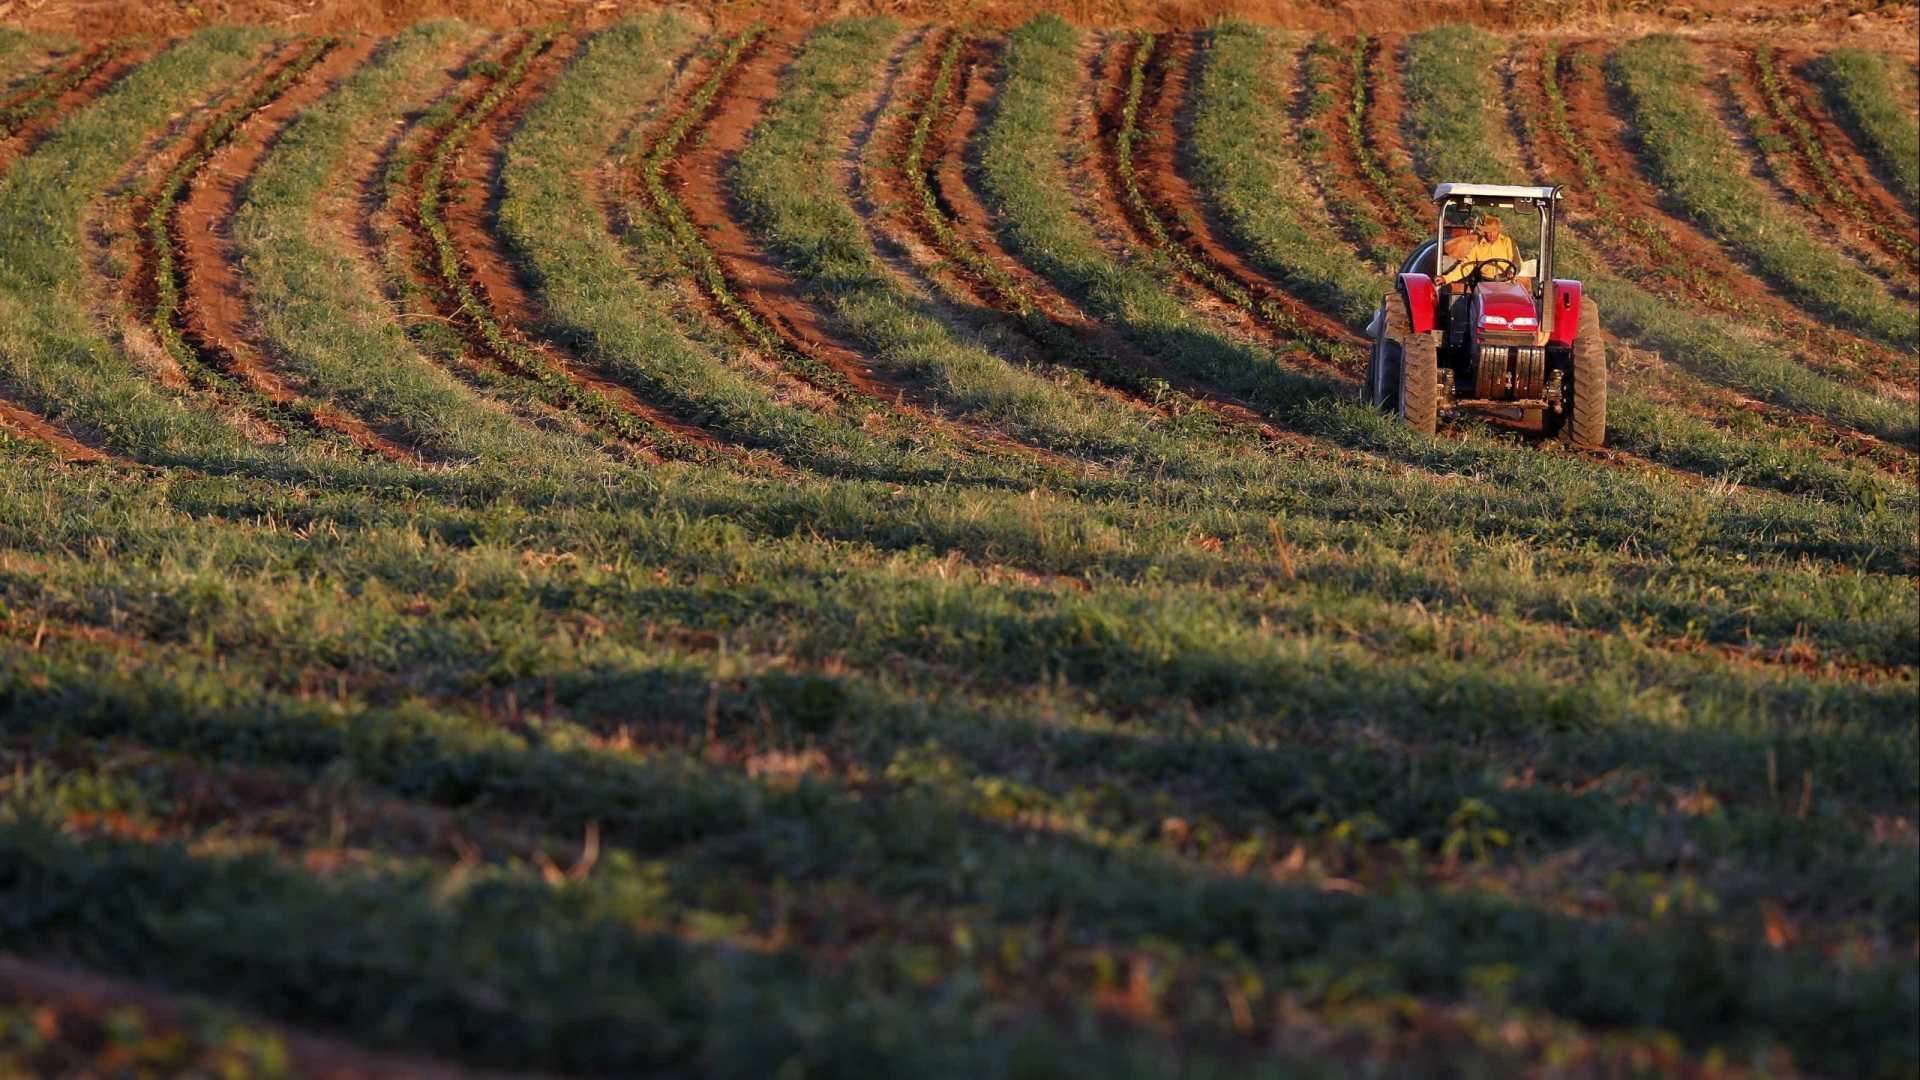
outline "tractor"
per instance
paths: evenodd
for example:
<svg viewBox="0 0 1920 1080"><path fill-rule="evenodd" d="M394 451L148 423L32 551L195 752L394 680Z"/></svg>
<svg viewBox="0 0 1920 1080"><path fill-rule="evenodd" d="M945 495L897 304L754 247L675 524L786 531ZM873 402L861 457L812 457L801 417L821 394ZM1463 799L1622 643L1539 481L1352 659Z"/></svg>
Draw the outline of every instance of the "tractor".
<svg viewBox="0 0 1920 1080"><path fill-rule="evenodd" d="M1605 444L1607 371L1596 306L1578 281L1553 278L1555 229L1561 188L1445 183L1436 187L1431 198L1438 210L1438 231L1403 261L1393 289L1385 294L1369 329L1373 340L1366 391L1373 406L1396 414L1414 429L1431 434L1441 411L1471 412L1508 425L1591 448ZM1515 221L1511 234L1489 218L1491 210L1507 211ZM1513 258L1485 256L1508 234Z"/></svg>

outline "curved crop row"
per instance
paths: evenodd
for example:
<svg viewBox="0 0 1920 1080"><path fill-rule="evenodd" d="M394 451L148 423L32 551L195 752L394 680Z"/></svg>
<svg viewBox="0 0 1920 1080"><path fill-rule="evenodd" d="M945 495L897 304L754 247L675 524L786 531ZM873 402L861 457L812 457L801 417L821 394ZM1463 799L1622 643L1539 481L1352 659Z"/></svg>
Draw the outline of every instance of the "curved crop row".
<svg viewBox="0 0 1920 1080"><path fill-rule="evenodd" d="M1286 93L1277 79L1283 47L1280 38L1235 21L1209 31L1209 48L1195 89L1192 146L1199 181L1213 199L1237 242L1250 252L1261 267L1353 328L1369 319L1382 291L1378 278L1353 257L1332 230L1321 224L1324 214L1303 197L1309 180L1290 155L1272 152L1290 139Z"/></svg>
<svg viewBox="0 0 1920 1080"><path fill-rule="evenodd" d="M57 126L32 154L18 160L0 179L0 302L0 352L9 381L24 403L53 422L100 434L99 442L145 460L231 460L255 453L233 429L206 412L183 408L175 398L147 379L106 341L86 296L86 235L81 221L90 201L101 194L153 133L216 87L232 84L257 57L266 35L251 30L208 30L181 40L131 71L106 92Z"/></svg>
<svg viewBox="0 0 1920 1080"><path fill-rule="evenodd" d="M148 271L153 297L147 321L162 349L202 390L248 402L270 415L281 415L320 430L333 426L311 401L298 397L276 400L261 393L242 377L222 368L188 342L180 330L183 321L182 286L175 239L175 210L193 179L218 150L233 139L248 118L272 102L308 72L338 41L330 37L311 40L243 97L221 108L200 131L183 154L149 193L139 224L150 263ZM399 457L406 455L380 441L367 447Z"/></svg>
<svg viewBox="0 0 1920 1080"><path fill-rule="evenodd" d="M302 112L281 132L246 184L229 229L245 270L251 309L272 352L314 388L352 411L403 431L408 442L443 460L470 457L499 463L540 460L550 469L586 458L586 446L515 423L486 406L412 347L364 266L327 231L353 227L321 220L326 193L352 181L341 173L354 149L400 119L414 104L407 95L469 31L459 23L429 21L387 40L330 94Z"/></svg>
<svg viewBox="0 0 1920 1080"><path fill-rule="evenodd" d="M756 25L733 36L712 63L706 78L680 107L680 111L652 143L643 158L642 179L654 211L665 221L693 268L703 290L726 317L759 348L776 357L799 377L843 399L862 396L844 374L802 349L794 348L740 299L720 263L669 186L665 174L690 135L709 118L737 68L769 31Z"/></svg>
<svg viewBox="0 0 1920 1080"><path fill-rule="evenodd" d="M1884 56L1858 48L1836 48L1823 56L1814 68L1825 95L1837 114L1848 122L1869 153L1904 198L1910 210L1920 203L1920 127L1902 107Z"/></svg>
<svg viewBox="0 0 1920 1080"><path fill-rule="evenodd" d="M1748 75L1756 85L1770 121L1787 131L1800 164L1815 180L1818 196L1799 195L1813 206L1823 205L1863 226L1889 254L1911 266L1920 252L1913 241L1869 208L1838 176L1836 166L1811 127L1793 90L1786 85L1778 55L1768 46L1758 46L1748 57Z"/></svg>
<svg viewBox="0 0 1920 1080"><path fill-rule="evenodd" d="M125 51L125 45L118 43L107 43L92 47L64 68L38 78L19 94L0 105L0 138L12 136L28 123L54 106L59 97L92 77Z"/></svg>
<svg viewBox="0 0 1920 1080"><path fill-rule="evenodd" d="M1350 357L1350 348L1313 328L1304 319L1271 296L1260 295L1207 258L1169 228L1168 220L1142 189L1136 165L1136 145L1141 138L1140 113L1150 68L1155 66L1156 37L1143 34L1136 39L1117 116L1112 118L1113 162L1123 199L1154 247L1180 271L1224 299L1289 337L1293 343L1318 361L1333 364ZM1166 131L1162 137L1171 138L1174 132ZM1164 84L1164 70L1160 71L1160 81Z"/></svg>
<svg viewBox="0 0 1920 1080"><path fill-rule="evenodd" d="M1602 271L1576 237L1562 231L1558 256L1560 268L1593 288L1608 316L1608 332L1658 351L1672 363L1712 375L1765 400L1810 411L1903 443L1915 437L1913 422L1900 407L1811 374L1774 349L1732 332L1713 319L1688 312L1620 277ZM1523 180L1496 152L1495 128L1482 102L1488 100L1487 73L1471 59L1493 49L1485 31L1456 27L1424 32L1410 43L1408 68L1414 150L1429 178L1443 175ZM1835 466L1808 452L1725 434L1671 410L1655 410L1629 393L1615 396L1619 443L1661 460L1714 475L1739 475L1749 482L1791 492L1817 493L1831 501L1877 504L1905 493L1868 474Z"/></svg>
<svg viewBox="0 0 1920 1080"><path fill-rule="evenodd" d="M1920 349L1920 332L1906 307L1889 295L1879 282L1825 247L1769 203L1746 176L1731 145L1696 96L1700 76L1680 39L1655 36L1630 43L1615 51L1609 65L1610 76L1623 95L1650 168L1689 212L1753 263L1757 269L1793 297L1842 324L1900 349Z"/></svg>
<svg viewBox="0 0 1920 1080"><path fill-rule="evenodd" d="M929 244L980 286L985 298L1014 320L1022 333L1042 348L1048 360L1071 365L1102 384L1113 387L1155 407L1166 408L1185 424L1203 416L1193 411L1199 403L1161 378L1113 355L1111 351L1087 339L1098 331L1076 311L1066 316L1044 309L1024 282L962 235L936 188L936 175L943 165L928 154L938 125L951 124L955 97L963 93L962 56L974 45L965 34L955 33L943 47L921 101L909 116L913 124L895 161L908 191L908 217ZM982 77L977 68L986 61L977 57L965 61L967 79ZM1217 432L1217 426L1203 421L1203 426ZM943 140L951 136L942 129ZM964 153L964 147L949 152Z"/></svg>
<svg viewBox="0 0 1920 1080"><path fill-rule="evenodd" d="M896 28L890 21L843 21L813 35L787 71L780 98L770 107L737 161L734 177L739 200L752 223L787 265L805 273L807 298L825 308L880 363L932 389L956 411L1009 425L1024 439L1055 449L1109 457L1144 450L1163 456L1174 448L1138 429L1135 416L1104 401L1089 401L953 334L944 323L923 310L897 285L866 240L846 194L832 179L830 124L846 113L854 96L866 89L861 78L878 67Z"/></svg>
<svg viewBox="0 0 1920 1080"><path fill-rule="evenodd" d="M413 218L431 248L430 265L439 284L451 300L454 312L471 326L480 346L511 370L534 381L542 398L555 406L576 411L623 440L643 446L657 447L690 460L709 460L714 455L706 446L624 406L579 379L504 328L470 279L443 212L448 171L471 136L503 106L528 77L537 58L556 43L559 31L549 28L529 33L506 54L504 63L474 71L487 80L482 90L463 104L432 136L432 144L418 163Z"/></svg>

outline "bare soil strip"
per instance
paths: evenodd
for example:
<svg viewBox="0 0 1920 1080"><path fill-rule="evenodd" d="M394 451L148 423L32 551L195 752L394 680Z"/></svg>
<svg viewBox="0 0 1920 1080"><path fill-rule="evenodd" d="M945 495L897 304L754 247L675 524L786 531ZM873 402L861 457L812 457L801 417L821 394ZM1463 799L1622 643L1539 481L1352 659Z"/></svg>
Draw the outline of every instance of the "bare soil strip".
<svg viewBox="0 0 1920 1080"><path fill-rule="evenodd" d="M150 49L100 46L81 57L63 71L63 75L80 74L84 76L74 80L53 76L48 77L61 87L55 93L51 84L41 88L49 93L28 106L24 96L8 106L15 111L0 127L0 174L4 172L13 160L29 152L65 117L89 103L127 72L151 55Z"/></svg>
<svg viewBox="0 0 1920 1080"><path fill-rule="evenodd" d="M289 90L247 119L234 138L203 164L190 179L188 193L174 213L170 227L183 280L182 337L212 365L234 377L268 401L281 406L298 405L317 425L346 436L363 448L396 461L418 461L418 453L333 406L312 399L276 370L257 340L236 253L227 230L245 184L280 131L373 53L375 42L365 39L333 48Z"/></svg>
<svg viewBox="0 0 1920 1080"><path fill-rule="evenodd" d="M804 290L746 230L728 178L733 162L779 89L779 74L790 62L802 35L784 31L757 35L731 68L666 165L664 178L674 199L692 222L707 253L717 262L720 282L703 281L701 290L715 319L756 339L764 327L801 361L792 372L846 405L874 410L865 419L937 431L957 441L1078 471L1090 465L981 426L943 416L913 399L915 390L873 369L852 344L835 332Z"/></svg>
<svg viewBox="0 0 1920 1080"><path fill-rule="evenodd" d="M995 89L990 74L1000 55L996 42L949 32L926 47L926 60L891 130L882 135L884 161L870 174L876 223L909 253L917 271L963 302L994 313L1040 362L1069 366L1130 405L1169 417L1202 409L1220 421L1274 439L1280 435L1253 410L1185 380L1172 378L1007 252L989 223L992 217L971 181L974 171L967 152Z"/></svg>
<svg viewBox="0 0 1920 1080"><path fill-rule="evenodd" d="M344 437L364 451L397 460L413 460L409 454L353 419L268 380L256 384L251 373L221 350L205 349L187 336L189 320L183 301L191 287L192 255L183 241L184 210L208 164L255 130L251 120L301 84L338 45L325 39L289 43L272 52L228 94L205 105L190 120L157 144L149 159L134 166L135 177L160 177L132 203L135 268L126 285L132 306L144 319L142 341L156 350L181 377L183 387L200 389L256 441L279 442L291 426ZM215 211L223 221L227 207Z"/></svg>
<svg viewBox="0 0 1920 1080"><path fill-rule="evenodd" d="M1094 189L1098 212L1124 231L1128 245L1162 253L1172 265L1182 291L1191 295L1191 304L1264 345L1277 350L1299 366L1341 375L1340 369L1306 347L1299 327L1286 322L1287 311L1277 307L1262 312L1254 299L1180 243L1139 186L1133 148L1163 142L1163 166L1170 168L1175 150L1172 124L1143 133L1136 117L1153 113L1159 105L1147 91L1162 80L1148 77L1143 85L1136 82L1136 62L1142 59L1140 49L1153 47L1130 35L1110 40L1095 62L1094 86L1097 120L1097 182ZM1313 319L1327 321L1315 312Z"/></svg>
<svg viewBox="0 0 1920 1080"><path fill-rule="evenodd" d="M38 415L4 398L0 398L0 427L19 436L43 443L60 460L77 463L94 463L110 460L107 455L81 442L53 425Z"/></svg>
<svg viewBox="0 0 1920 1080"><path fill-rule="evenodd" d="M1252 302L1252 308L1260 318L1284 333L1316 337L1329 344L1362 345L1362 338L1337 321L1295 297L1247 263L1228 242L1191 180L1192 115L1189 89L1202 57L1191 34L1170 34L1159 38L1147 72L1147 80L1139 114L1139 127L1153 136L1137 143L1135 174L1151 211L1169 235L1195 260ZM1350 374L1336 363L1331 368L1344 375Z"/></svg>
<svg viewBox="0 0 1920 1080"><path fill-rule="evenodd" d="M1326 90L1337 104L1312 120L1331 152L1334 168L1314 171L1314 178L1331 205L1352 207L1371 206L1370 222L1383 234L1377 239L1363 235L1356 222L1345 220L1338 222L1346 239L1359 250L1409 251L1421 238L1403 225L1390 191L1373 182L1365 163L1369 150L1355 138L1355 125L1348 123L1346 105L1353 101L1360 74L1351 66L1351 49L1342 49L1337 60L1329 65L1335 82ZM1381 129L1392 132L1397 140L1398 109L1389 114L1388 124L1368 119L1385 113L1377 94L1371 100L1373 105L1358 125L1362 131ZM1312 49L1301 50L1302 76L1300 86L1308 85L1304 74L1312 60ZM1396 79L1392 99L1400 101ZM1303 93L1301 105L1304 111L1306 99Z"/></svg>
<svg viewBox="0 0 1920 1080"><path fill-rule="evenodd" d="M1776 322L1788 336L1806 343L1795 348L1796 357L1813 369L1882 394L1911 394L1912 379L1920 372L1911 359L1815 320L1746 271L1713 239L1665 207L1657 190L1645 177L1618 112L1610 102L1601 69L1607 47L1602 41L1567 45L1554 72L1565 103L1567 124L1578 142L1564 145L1556 138L1543 139L1535 151L1567 177L1582 175L1574 158L1584 153L1599 177L1606 203L1584 184L1572 184L1566 189L1570 209L1594 222L1582 231L1618 266L1634 270L1641 285L1737 316ZM1526 109L1544 109L1537 61L1513 80Z"/></svg>
<svg viewBox="0 0 1920 1080"><path fill-rule="evenodd" d="M1702 45L1695 48L1703 70L1700 85L1693 91L1739 153L1750 177L1786 217L1795 219L1842 257L1877 278L1895 295L1911 302L1920 296L1920 284L1906 258L1885 253L1873 238L1872 230L1846 214L1831 214L1819 198L1801 184L1790 131L1776 138L1765 132L1770 116L1761 91L1750 83L1753 75L1746 50L1723 45Z"/></svg>
<svg viewBox="0 0 1920 1080"><path fill-rule="evenodd" d="M508 374L532 380L549 403L577 411L650 461L663 455L700 460L741 455L740 449L718 441L711 434L644 401L625 386L596 374L549 344L529 339L520 327L536 322L532 301L522 288L496 233L498 174L506 135L565 64L564 54L551 41L525 34L508 46L492 68L472 72L477 82L446 125L430 134L409 167L402 214L423 255L415 267L424 267L442 316L461 328L475 350ZM525 60L524 76L503 87L502 80ZM435 170L436 158L453 155L446 172Z"/></svg>
<svg viewBox="0 0 1920 1080"><path fill-rule="evenodd" d="M1642 285L1680 302L1697 302L1749 318L1755 306L1764 306L1779 318L1800 320L1804 332L1819 328L1750 279L1736 281L1723 274L1708 276L1696 270L1721 256L1690 246L1711 241L1635 200L1652 196L1635 190L1629 177L1598 192L1579 182L1566 185L1569 220L1615 270L1631 272ZM1733 389L1701 382L1686 396L1664 394L1656 383L1649 386L1655 395L1710 421L1715 419L1707 405L1756 414L1790 431L1790 437L1900 475L1912 475L1916 457L1907 449L1822 418L1753 399ZM1610 177L1622 164L1603 159L1604 147L1567 141L1565 135L1549 122L1519 123L1522 111L1537 119L1547 115L1546 79L1554 76L1541 70L1539 53L1527 49L1515 58L1507 85L1516 137L1538 173L1572 179L1581 176L1580 154ZM1566 92L1570 131L1595 131L1576 118L1570 88ZM1848 368L1844 376L1858 382L1860 374ZM1568 76L1565 58L1555 75Z"/></svg>
<svg viewBox="0 0 1920 1080"><path fill-rule="evenodd" d="M1405 34L1386 34L1369 40L1365 71L1355 75L1362 80L1365 94L1361 125L1367 144L1363 151L1389 181L1380 193L1383 199L1417 222L1432 220L1430 192L1423 184L1403 135L1406 111L1403 93L1402 68L1407 41ZM1425 240L1424 234L1416 232L1415 241Z"/></svg>
<svg viewBox="0 0 1920 1080"><path fill-rule="evenodd" d="M112 1012L129 1008L138 1010L148 1024L181 1030L196 1023L181 999L129 982L61 965L0 953L0 1002L30 1004L42 1007L45 1025L52 1026L56 1037L85 1043L106 1042L104 1032ZM293 1074L329 1080L478 1080L491 1075L435 1062L380 1053L248 1016L246 1026L277 1036L285 1047Z"/></svg>
<svg viewBox="0 0 1920 1080"><path fill-rule="evenodd" d="M1839 229L1850 225L1863 231L1880 249L1913 272L1920 271L1920 232L1893 196L1871 178L1871 173L1858 158L1848 159L1852 144L1836 123L1810 106L1808 93L1776 51L1763 57L1758 49L1742 50L1740 68L1746 80L1748 93L1762 105L1789 145L1795 175L1791 182L1803 204L1816 208L1817 214Z"/></svg>

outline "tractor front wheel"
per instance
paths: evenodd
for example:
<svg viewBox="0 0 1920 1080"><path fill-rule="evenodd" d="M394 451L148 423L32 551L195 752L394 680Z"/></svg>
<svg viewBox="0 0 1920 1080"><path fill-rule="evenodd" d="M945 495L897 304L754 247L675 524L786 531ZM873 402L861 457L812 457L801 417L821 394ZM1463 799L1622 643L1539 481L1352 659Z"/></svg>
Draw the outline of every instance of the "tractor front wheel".
<svg viewBox="0 0 1920 1080"><path fill-rule="evenodd" d="M1561 435L1570 443L1577 446L1597 448L1604 445L1606 436L1608 375L1605 351L1600 334L1600 322L1596 305L1590 296L1582 300L1580 327L1573 347L1569 409Z"/></svg>

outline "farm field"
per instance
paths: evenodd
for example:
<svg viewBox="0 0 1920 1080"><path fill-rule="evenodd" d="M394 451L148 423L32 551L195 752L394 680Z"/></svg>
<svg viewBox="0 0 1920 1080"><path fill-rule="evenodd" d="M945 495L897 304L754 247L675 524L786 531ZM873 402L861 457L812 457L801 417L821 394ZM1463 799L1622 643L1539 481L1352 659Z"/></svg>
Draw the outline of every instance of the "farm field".
<svg viewBox="0 0 1920 1080"><path fill-rule="evenodd" d="M712 24L686 13L499 29L443 18L375 34L227 26L135 37L0 31L0 1075L318 1075L1907 1077L1920 1073L1920 197L1914 51L1752 32L1510 33L1466 25L1338 33L1213 19L1201 29L1086 28L1046 15L1000 27L860 16L800 25ZM1456 415L1425 436L1361 401L1368 324L1446 180L1567 185L1558 265L1601 311L1609 366L1607 446L1581 449Z"/></svg>

